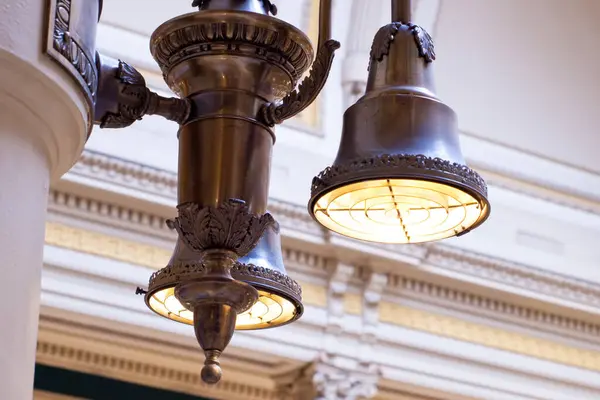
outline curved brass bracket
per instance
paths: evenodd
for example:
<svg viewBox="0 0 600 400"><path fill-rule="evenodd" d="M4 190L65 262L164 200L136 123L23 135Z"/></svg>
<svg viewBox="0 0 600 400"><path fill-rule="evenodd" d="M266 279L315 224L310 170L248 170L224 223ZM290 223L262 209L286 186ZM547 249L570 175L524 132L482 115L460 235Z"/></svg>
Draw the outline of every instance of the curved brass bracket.
<svg viewBox="0 0 600 400"><path fill-rule="evenodd" d="M263 122L271 127L281 123L285 120L297 115L313 103L320 93L326 82L330 72L335 53L340 47L340 43L335 40L327 40L319 49L315 60L308 76L301 83L298 88L289 94L279 102L266 103L260 110L260 116Z"/></svg>
<svg viewBox="0 0 600 400"><path fill-rule="evenodd" d="M95 123L99 124L101 128L123 128L129 126L146 115L159 115L169 120L182 124L186 121L189 116L191 108L191 103L188 99L168 98L161 96L147 88L145 80L141 74L130 65L120 60L116 61L100 55L98 59L100 76L95 109Z"/></svg>

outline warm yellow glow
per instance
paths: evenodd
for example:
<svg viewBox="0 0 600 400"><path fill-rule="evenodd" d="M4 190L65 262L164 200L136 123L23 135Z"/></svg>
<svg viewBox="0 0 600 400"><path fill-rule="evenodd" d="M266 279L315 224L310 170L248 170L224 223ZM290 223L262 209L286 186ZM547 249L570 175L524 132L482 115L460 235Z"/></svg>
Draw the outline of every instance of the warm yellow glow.
<svg viewBox="0 0 600 400"><path fill-rule="evenodd" d="M151 308L159 314L176 321L189 324L193 324L193 313L185 308L174 295L174 288L172 287L157 292L150 297L149 302Z"/></svg>
<svg viewBox="0 0 600 400"><path fill-rule="evenodd" d="M416 243L433 241L457 235L470 228L488 214L487 204L481 204L471 195L459 189L439 183L420 180L396 179L381 179L354 183L337 188L323 195L316 203L313 211L318 221L327 228L343 235L362 240L386 243Z"/></svg>
<svg viewBox="0 0 600 400"><path fill-rule="evenodd" d="M244 330L261 329L281 325L293 319L296 315L296 309L293 303L281 296L263 291L259 291L259 298L252 308L246 312L238 315L235 329ZM174 295L174 288L168 288L157 292L152 295L149 300L150 306L154 311L163 316L176 321L192 325L193 323L193 312L186 309Z"/></svg>

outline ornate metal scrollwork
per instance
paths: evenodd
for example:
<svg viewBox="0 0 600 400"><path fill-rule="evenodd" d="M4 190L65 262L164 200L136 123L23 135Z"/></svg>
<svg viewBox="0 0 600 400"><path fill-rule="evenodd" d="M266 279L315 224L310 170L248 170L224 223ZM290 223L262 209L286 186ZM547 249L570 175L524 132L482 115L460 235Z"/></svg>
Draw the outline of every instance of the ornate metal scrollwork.
<svg viewBox="0 0 600 400"><path fill-rule="evenodd" d="M327 81L336 50L340 48L340 43L334 40L327 40L319 50L308 77L301 82L298 88L289 94L280 102L267 103L261 108L260 115L263 122L271 127L284 121L298 114L308 107L318 96Z"/></svg>
<svg viewBox="0 0 600 400"><path fill-rule="evenodd" d="M434 171L451 176L459 181L471 186L487 197L487 185L481 176L476 172L467 166L438 158L434 158L423 155L398 154L396 155L384 155L365 158L357 159L352 162L327 168L321 172L318 176L313 179L311 190L313 196L320 191L334 184L340 179L344 179L362 172L375 170L388 171L398 168L407 169L421 169L427 171Z"/></svg>
<svg viewBox="0 0 600 400"><path fill-rule="evenodd" d="M385 56L389 55L390 47L395 38L396 34L402 29L406 29L412 33L420 56L424 59L426 63L430 63L434 61L436 57L433 40L427 31L418 25L412 24L406 24L398 22L394 22L383 27L376 33L372 46L370 56L370 61L369 70L372 62L381 62Z"/></svg>
<svg viewBox="0 0 600 400"><path fill-rule="evenodd" d="M181 124L187 120L191 109L191 104L188 99L168 98L162 97L148 89L144 77L131 65L119 60L117 69L113 76L109 76L113 69L109 66L101 65L101 79L98 94L99 100L96 108L101 128L123 128L129 126L146 115L156 114ZM110 109L116 108L117 112L99 110L98 103Z"/></svg>
<svg viewBox="0 0 600 400"><path fill-rule="evenodd" d="M198 252L214 249L227 250L234 252L241 257L250 252L257 244L267 227L277 223L269 213L259 216L251 212L244 201L231 198L229 201L216 207L204 206L194 203L181 204L178 208L179 216L173 220L167 221L169 227L176 230L186 245L191 249Z"/></svg>
<svg viewBox="0 0 600 400"><path fill-rule="evenodd" d="M419 56L425 59L426 62L429 63L433 62L436 58L433 40L427 31L423 28L417 25L410 24L410 28L413 34L419 52Z"/></svg>
<svg viewBox="0 0 600 400"><path fill-rule="evenodd" d="M98 87L98 71L94 61L95 49L96 25L102 6L102 1L94 0L48 0L48 6L49 18L45 49L46 54L53 60L63 67L65 71L69 74L80 87L87 101L90 113L93 109ZM90 120L88 126L88 134L92 129L92 121Z"/></svg>
<svg viewBox="0 0 600 400"><path fill-rule="evenodd" d="M237 262L232 269L232 274L233 274L239 277L249 277L261 280L273 285L273 284L280 285L300 299L302 295L302 290L299 284L288 276L280 272L275 270L254 265Z"/></svg>

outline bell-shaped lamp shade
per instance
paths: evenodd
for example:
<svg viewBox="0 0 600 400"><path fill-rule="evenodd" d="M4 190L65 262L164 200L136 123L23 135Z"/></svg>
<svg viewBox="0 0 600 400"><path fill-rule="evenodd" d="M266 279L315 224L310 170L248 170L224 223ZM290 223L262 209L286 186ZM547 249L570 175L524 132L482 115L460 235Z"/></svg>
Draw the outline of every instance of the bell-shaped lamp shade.
<svg viewBox="0 0 600 400"><path fill-rule="evenodd" d="M360 240L387 243L423 243L465 234L485 221L490 212L486 184L478 174L466 166L460 147L456 115L453 110L438 99L434 93L431 65L435 57L431 38L421 27L406 23L393 23L382 28L376 35L371 54L369 78L365 95L346 111L340 147L334 164L319 174L313 181L309 211L320 224L337 233Z"/></svg>
<svg viewBox="0 0 600 400"><path fill-rule="evenodd" d="M301 288L296 282L287 276L283 263L279 230L277 226L266 230L256 247L246 256L238 260L231 272L233 278L249 284L256 288L259 294L257 302L247 311L238 315L236 323L236 330L249 330L270 328L287 324L299 318L303 312L303 307L301 301ZM180 240L178 240L173 256L168 266L153 274L150 280L146 301L148 307L158 314L169 319L186 324L193 325L193 312L185 308L175 295L175 288L181 282L194 279L194 274L201 274L202 260Z"/></svg>

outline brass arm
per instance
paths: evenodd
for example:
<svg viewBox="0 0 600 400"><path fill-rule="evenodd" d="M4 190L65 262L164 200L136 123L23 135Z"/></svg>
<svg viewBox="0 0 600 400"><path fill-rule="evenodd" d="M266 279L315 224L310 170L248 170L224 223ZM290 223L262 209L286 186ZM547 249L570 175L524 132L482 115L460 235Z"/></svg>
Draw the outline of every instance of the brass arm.
<svg viewBox="0 0 600 400"><path fill-rule="evenodd" d="M123 128L131 125L137 120L141 120L144 115L159 115L169 120L182 124L186 121L190 112L191 104L188 99L168 98L159 95L148 89L144 78L136 69L124 62L115 60L105 56L97 55L97 65L99 73L99 79L95 109L94 122L102 128Z"/></svg>
<svg viewBox="0 0 600 400"><path fill-rule="evenodd" d="M267 103L261 108L259 118L266 124L271 127L284 121L298 114L311 105L318 96L323 88L328 78L336 50L340 48L340 42L331 39L332 7L332 0L321 0L319 14L319 32L318 49L316 57L310 71L309 76L305 78L295 90L290 93L279 102L275 102Z"/></svg>

